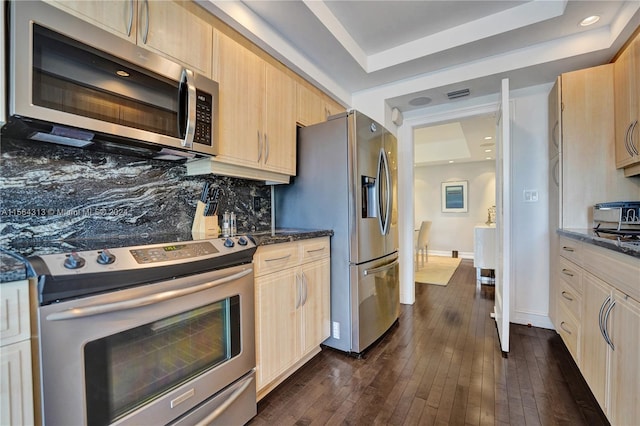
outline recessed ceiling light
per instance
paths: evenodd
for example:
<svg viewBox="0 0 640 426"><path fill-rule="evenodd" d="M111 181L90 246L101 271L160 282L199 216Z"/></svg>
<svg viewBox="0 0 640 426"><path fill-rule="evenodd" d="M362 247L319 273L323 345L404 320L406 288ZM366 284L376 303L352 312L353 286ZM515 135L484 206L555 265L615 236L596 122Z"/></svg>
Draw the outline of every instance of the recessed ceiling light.
<svg viewBox="0 0 640 426"><path fill-rule="evenodd" d="M116 71L116 73L117 75L123 77L127 77L131 75L127 72L123 70L120 70Z"/></svg>
<svg viewBox="0 0 640 426"><path fill-rule="evenodd" d="M491 160L493 158L489 157L484 158L487 160Z"/></svg>
<svg viewBox="0 0 640 426"><path fill-rule="evenodd" d="M490 143L483 143L479 145L482 147L487 147L496 145L492 142L488 142Z"/></svg>
<svg viewBox="0 0 640 426"><path fill-rule="evenodd" d="M490 149L485 149L484 152L487 153L492 152L492 150Z"/></svg>
<svg viewBox="0 0 640 426"><path fill-rule="evenodd" d="M596 15L592 15L583 19L580 23L580 26L584 26L583 27L592 25L599 21L600 17L601 16Z"/></svg>
<svg viewBox="0 0 640 426"><path fill-rule="evenodd" d="M449 163L454 163L454 160L449 160Z"/></svg>
<svg viewBox="0 0 640 426"><path fill-rule="evenodd" d="M492 136L487 136L483 138L486 140L491 140L492 138Z"/></svg>
<svg viewBox="0 0 640 426"><path fill-rule="evenodd" d="M429 104L432 100L431 98L424 96L420 97L417 97L413 99L411 99L408 103L413 106L421 106Z"/></svg>

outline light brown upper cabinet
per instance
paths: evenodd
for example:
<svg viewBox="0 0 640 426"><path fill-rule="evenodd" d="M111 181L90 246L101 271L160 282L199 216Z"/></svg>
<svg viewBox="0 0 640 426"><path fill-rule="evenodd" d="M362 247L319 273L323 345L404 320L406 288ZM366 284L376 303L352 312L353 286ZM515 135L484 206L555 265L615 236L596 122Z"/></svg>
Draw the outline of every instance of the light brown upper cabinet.
<svg viewBox="0 0 640 426"><path fill-rule="evenodd" d="M204 75L211 78L213 29L209 23L188 9L197 7L194 3L188 2L142 0L111 0L97 1L75 0L44 0L49 3L81 19L126 39L144 48L174 59Z"/></svg>
<svg viewBox="0 0 640 426"><path fill-rule="evenodd" d="M345 111L345 108L336 102L322 94L317 93L299 81L296 85L296 120L300 125L307 126L325 121L330 116Z"/></svg>
<svg viewBox="0 0 640 426"><path fill-rule="evenodd" d="M217 67L214 74L219 84L219 116L220 148L215 161L290 175L295 175L295 89L294 80L283 71L266 61L225 34L215 31L214 41L217 58Z"/></svg>
<svg viewBox="0 0 640 426"><path fill-rule="evenodd" d="M640 174L640 94L640 83L638 79L640 72L640 32L635 37L619 56L614 64L615 115L616 161L616 168L624 168L625 176L631 176Z"/></svg>

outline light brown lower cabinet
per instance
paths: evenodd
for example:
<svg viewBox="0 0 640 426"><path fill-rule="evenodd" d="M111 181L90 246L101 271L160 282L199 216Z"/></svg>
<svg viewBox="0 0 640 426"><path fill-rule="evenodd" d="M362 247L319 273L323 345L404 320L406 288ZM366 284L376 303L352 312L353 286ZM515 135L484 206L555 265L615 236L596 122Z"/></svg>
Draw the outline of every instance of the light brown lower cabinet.
<svg viewBox="0 0 640 426"><path fill-rule="evenodd" d="M329 337L330 329L330 246L329 237L318 238L259 247L254 258L256 297L256 337L257 391L259 400L320 351L320 344Z"/></svg>
<svg viewBox="0 0 640 426"><path fill-rule="evenodd" d="M31 346L30 331L29 284L27 280L0 284L0 316L1 320L0 333L0 375L1 379L0 394L0 425L30 425L35 423Z"/></svg>
<svg viewBox="0 0 640 426"><path fill-rule="evenodd" d="M555 298L558 309L554 325L573 356L592 392L612 425L634 425L640 418L640 405L636 400L640 392L640 259L590 244L560 236L558 251L560 255L556 272L557 281Z"/></svg>

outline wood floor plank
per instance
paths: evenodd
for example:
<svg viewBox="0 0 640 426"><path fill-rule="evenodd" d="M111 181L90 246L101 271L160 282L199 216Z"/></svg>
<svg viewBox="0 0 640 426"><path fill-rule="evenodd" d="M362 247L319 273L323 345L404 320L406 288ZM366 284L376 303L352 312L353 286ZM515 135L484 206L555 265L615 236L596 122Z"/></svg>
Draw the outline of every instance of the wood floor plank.
<svg viewBox="0 0 640 426"><path fill-rule="evenodd" d="M398 323L359 359L327 347L258 403L258 415L248 423L253 426L270 425L486 425L606 425L607 421L588 388L560 337L553 331L511 324L510 356L502 358L495 323L490 317L494 302L494 286L476 286L474 269L471 261L463 260L447 287L416 283L416 304L402 306Z"/></svg>

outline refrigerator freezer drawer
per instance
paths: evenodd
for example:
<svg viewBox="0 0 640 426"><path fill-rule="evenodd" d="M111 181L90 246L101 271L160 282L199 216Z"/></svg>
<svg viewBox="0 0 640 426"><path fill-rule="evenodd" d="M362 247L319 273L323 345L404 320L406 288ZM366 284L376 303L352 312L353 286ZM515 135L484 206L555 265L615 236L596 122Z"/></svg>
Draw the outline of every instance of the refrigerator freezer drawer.
<svg viewBox="0 0 640 426"><path fill-rule="evenodd" d="M399 317L399 266L397 253L381 259L364 264L351 266L352 333L352 347L351 352L358 353L363 351L385 333Z"/></svg>

